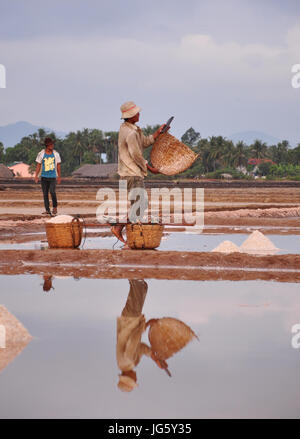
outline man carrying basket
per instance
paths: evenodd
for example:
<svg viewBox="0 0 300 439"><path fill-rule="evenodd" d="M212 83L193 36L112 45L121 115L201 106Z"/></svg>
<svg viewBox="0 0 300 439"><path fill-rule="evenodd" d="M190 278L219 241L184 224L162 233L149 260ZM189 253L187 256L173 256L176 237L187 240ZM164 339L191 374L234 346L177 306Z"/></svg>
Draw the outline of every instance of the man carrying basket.
<svg viewBox="0 0 300 439"><path fill-rule="evenodd" d="M131 189L138 188L145 188L144 179L147 175L147 169L156 175L159 171L157 169L150 166L143 156L143 149L152 145L160 134L165 126L165 124L160 127L153 135L145 136L140 128L136 124L139 120L141 108L137 106L134 102L130 101L124 103L120 108L122 114L121 119L124 119L119 131L118 144L118 173L121 180L125 180L127 183L127 189L129 193ZM111 228L113 234L126 245L124 248L128 248L122 234L122 230L125 224L119 224ZM135 202L131 201L131 205Z"/></svg>

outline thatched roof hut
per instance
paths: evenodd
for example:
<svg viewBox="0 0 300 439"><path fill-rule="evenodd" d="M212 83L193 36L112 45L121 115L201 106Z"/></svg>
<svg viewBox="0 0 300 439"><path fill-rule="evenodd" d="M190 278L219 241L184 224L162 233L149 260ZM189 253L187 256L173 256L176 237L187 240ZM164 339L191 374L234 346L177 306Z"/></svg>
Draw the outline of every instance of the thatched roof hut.
<svg viewBox="0 0 300 439"><path fill-rule="evenodd" d="M14 177L14 176L13 172L4 165L2 164L0 164L0 179L13 179Z"/></svg>
<svg viewBox="0 0 300 439"><path fill-rule="evenodd" d="M88 164L84 165L72 173L72 176L76 178L113 178L116 176L118 168L118 164L116 163L110 163L108 164Z"/></svg>

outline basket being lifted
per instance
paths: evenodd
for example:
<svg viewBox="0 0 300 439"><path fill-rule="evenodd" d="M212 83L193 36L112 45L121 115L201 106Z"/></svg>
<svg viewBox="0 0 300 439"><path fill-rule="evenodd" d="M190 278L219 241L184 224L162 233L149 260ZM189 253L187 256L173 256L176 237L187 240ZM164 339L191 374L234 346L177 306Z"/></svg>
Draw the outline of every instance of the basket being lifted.
<svg viewBox="0 0 300 439"><path fill-rule="evenodd" d="M189 147L180 141L170 134L166 132L167 133L160 134L155 142L151 152L151 162L154 167L159 170L160 173L167 175L174 175L182 172L189 168L194 162L197 159L198 155L192 151Z"/></svg>

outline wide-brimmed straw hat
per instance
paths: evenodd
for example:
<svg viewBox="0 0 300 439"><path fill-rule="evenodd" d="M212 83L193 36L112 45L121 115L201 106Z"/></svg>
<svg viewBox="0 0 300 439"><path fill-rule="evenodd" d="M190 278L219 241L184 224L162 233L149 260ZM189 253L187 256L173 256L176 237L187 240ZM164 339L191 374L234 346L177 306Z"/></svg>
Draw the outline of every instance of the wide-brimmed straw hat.
<svg viewBox="0 0 300 439"><path fill-rule="evenodd" d="M134 116L141 111L141 108L136 105L133 101L129 101L127 102L126 102L122 105L121 105L120 109L122 113L122 114L121 118L124 119L130 118Z"/></svg>

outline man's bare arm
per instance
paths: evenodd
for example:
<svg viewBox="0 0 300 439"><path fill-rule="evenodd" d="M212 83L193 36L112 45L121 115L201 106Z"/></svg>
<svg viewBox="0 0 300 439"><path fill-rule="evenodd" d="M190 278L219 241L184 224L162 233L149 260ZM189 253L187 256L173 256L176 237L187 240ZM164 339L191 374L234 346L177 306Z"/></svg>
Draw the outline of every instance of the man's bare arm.
<svg viewBox="0 0 300 439"><path fill-rule="evenodd" d="M57 165L57 171L58 177L57 175L58 179L57 177L57 183L60 184L61 182L61 166L59 162Z"/></svg>
<svg viewBox="0 0 300 439"><path fill-rule="evenodd" d="M35 178L35 183L38 183L38 177L41 167L41 163L37 163L36 169L35 171L35 175L34 180Z"/></svg>

